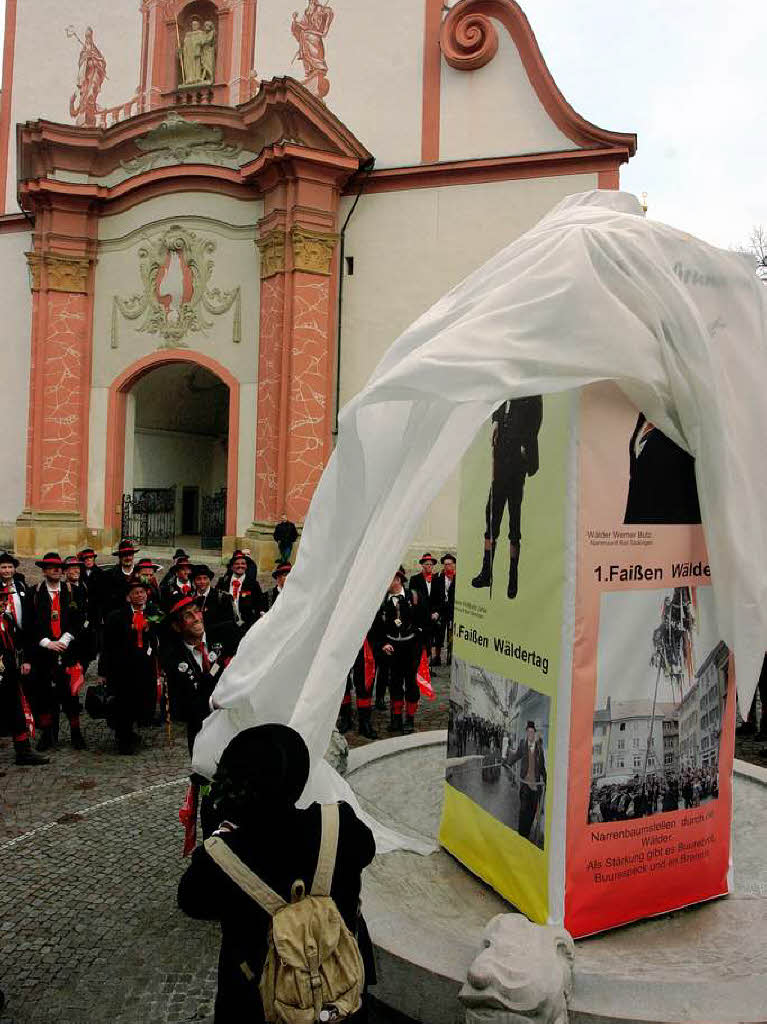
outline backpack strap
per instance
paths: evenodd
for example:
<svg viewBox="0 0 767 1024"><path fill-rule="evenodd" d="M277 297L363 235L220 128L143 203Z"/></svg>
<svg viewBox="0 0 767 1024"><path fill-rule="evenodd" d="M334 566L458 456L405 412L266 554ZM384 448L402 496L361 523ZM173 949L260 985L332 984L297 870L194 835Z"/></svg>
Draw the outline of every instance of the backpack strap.
<svg viewBox="0 0 767 1024"><path fill-rule="evenodd" d="M242 861L220 837L212 836L205 841L204 845L207 852L224 872L244 891L253 899L272 917L287 905L286 901L265 883Z"/></svg>
<svg viewBox="0 0 767 1024"><path fill-rule="evenodd" d="M321 839L317 865L311 890L311 896L329 896L336 860L339 830L339 809L337 803L321 805Z"/></svg>

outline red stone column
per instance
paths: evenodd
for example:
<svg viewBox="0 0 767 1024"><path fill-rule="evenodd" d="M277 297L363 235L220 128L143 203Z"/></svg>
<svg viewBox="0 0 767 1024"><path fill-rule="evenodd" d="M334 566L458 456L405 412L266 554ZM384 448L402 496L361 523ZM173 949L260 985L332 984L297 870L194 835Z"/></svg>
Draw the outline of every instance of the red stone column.
<svg viewBox="0 0 767 1024"><path fill-rule="evenodd" d="M84 253L93 247L86 242L91 225L87 215L79 216L72 210L40 211L35 236L35 250L28 254L33 299L27 461L26 508L17 521L16 546L18 552L29 555L50 548L76 547L84 539L87 501L88 449L94 281L94 257ZM52 233L64 240L68 231L73 232L73 249L52 249L46 243Z"/></svg>

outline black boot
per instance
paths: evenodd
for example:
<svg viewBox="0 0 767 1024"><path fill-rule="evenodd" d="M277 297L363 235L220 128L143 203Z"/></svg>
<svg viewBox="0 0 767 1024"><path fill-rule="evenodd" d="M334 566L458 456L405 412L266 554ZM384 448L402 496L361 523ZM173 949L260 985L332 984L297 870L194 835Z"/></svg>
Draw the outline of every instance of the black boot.
<svg viewBox="0 0 767 1024"><path fill-rule="evenodd" d="M407 714L405 717L403 732L406 735L412 734L415 730L414 721L414 716Z"/></svg>
<svg viewBox="0 0 767 1024"><path fill-rule="evenodd" d="M386 700L383 694L377 696L375 703L375 709L379 711L385 711L387 708Z"/></svg>
<svg viewBox="0 0 767 1024"><path fill-rule="evenodd" d="M37 752L43 752L50 749L54 746L54 738L52 726L46 726L41 729L41 734L37 744Z"/></svg>
<svg viewBox="0 0 767 1024"><path fill-rule="evenodd" d="M71 726L71 745L76 750L83 750L88 749L80 727L78 726Z"/></svg>
<svg viewBox="0 0 767 1024"><path fill-rule="evenodd" d="M342 734L351 731L353 726L351 714L351 710L349 705L342 705L337 719L336 728Z"/></svg>
<svg viewBox="0 0 767 1024"><path fill-rule="evenodd" d="M518 588L518 570L519 556L510 558L509 569L509 579L507 593L508 599L513 599L517 596Z"/></svg>
<svg viewBox="0 0 767 1024"><path fill-rule="evenodd" d="M387 727L387 732L392 733L403 733L403 718L402 713L396 714L392 713L391 716L390 723Z"/></svg>
<svg viewBox="0 0 767 1024"><path fill-rule="evenodd" d="M371 708L365 708L363 709L358 709L358 734L363 737L372 740L377 739L378 735L372 726L371 719Z"/></svg>
<svg viewBox="0 0 767 1024"><path fill-rule="evenodd" d="M477 588L491 587L493 580L493 563L496 545L494 541L491 547L485 549L483 556L483 561L481 569L478 575L471 580L472 587Z"/></svg>
<svg viewBox="0 0 767 1024"><path fill-rule="evenodd" d="M50 759L34 752L31 747L29 739L21 741L15 741L14 745L16 754L15 761L16 765L23 766L36 766L45 765L50 763Z"/></svg>

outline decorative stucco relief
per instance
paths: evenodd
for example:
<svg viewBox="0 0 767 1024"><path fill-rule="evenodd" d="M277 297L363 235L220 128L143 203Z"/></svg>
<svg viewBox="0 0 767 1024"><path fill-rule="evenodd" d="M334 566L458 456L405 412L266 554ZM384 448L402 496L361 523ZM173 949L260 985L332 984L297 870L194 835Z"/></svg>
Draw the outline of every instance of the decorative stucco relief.
<svg viewBox="0 0 767 1024"><path fill-rule="evenodd" d="M279 228L274 228L255 241L261 255L260 274L262 280L285 270L285 255L286 243L285 232Z"/></svg>
<svg viewBox="0 0 767 1024"><path fill-rule="evenodd" d="M87 347L87 298L82 294L53 294L48 299L47 331L43 347L43 408L40 464L41 468L39 506L43 510L79 511L80 490L82 473L82 441L87 425L83 421L83 373Z"/></svg>
<svg viewBox="0 0 767 1024"><path fill-rule="evenodd" d="M144 136L136 139L135 144L143 155L120 163L130 175L143 173L159 166L189 163L200 163L237 168L243 148L238 144L224 142L221 128L212 128L184 118L172 110L161 124Z"/></svg>
<svg viewBox="0 0 767 1024"><path fill-rule="evenodd" d="M26 256L30 271L30 283L32 291L39 291L43 283L42 268L46 269L45 286L48 291L75 293L87 293L89 269L92 261L88 258L58 256L51 254L41 255L30 251Z"/></svg>
<svg viewBox="0 0 767 1024"><path fill-rule="evenodd" d="M282 371L284 303L285 275L275 275L261 281L259 357L257 396L256 481L256 519L263 521L273 521L284 511L277 508L279 447L279 417Z"/></svg>
<svg viewBox="0 0 767 1024"><path fill-rule="evenodd" d="M328 95L330 88L325 50L325 41L334 19L334 12L327 0L323 3L318 0L309 0L302 18L294 10L291 25L291 31L298 44L298 50L292 61L299 60L303 65L305 78L301 82L312 94L322 99Z"/></svg>
<svg viewBox="0 0 767 1024"><path fill-rule="evenodd" d="M119 317L132 321L141 321L136 329L140 332L159 335L161 339L160 347L186 347L185 339L188 334L203 333L213 325L204 314L222 315L234 307L232 341L238 344L241 340L241 292L239 286L228 291L210 285L214 267L213 255L217 243L175 224L154 239L147 239L138 251L143 291L127 298L113 297L112 326L112 348L119 347Z"/></svg>
<svg viewBox="0 0 767 1024"><path fill-rule="evenodd" d="M95 44L93 38L93 29L89 26L85 31L85 40L80 39L73 25L69 25L66 30L67 37L77 39L81 46L78 62L78 69L75 90L70 99L70 115L78 125L89 127L96 126L98 113L102 112L97 100L107 74L107 63L102 53Z"/></svg>
<svg viewBox="0 0 767 1024"><path fill-rule="evenodd" d="M328 336L330 291L328 278L307 277L297 274L294 280L294 318L292 336L290 391L289 403L286 503L289 516L301 519L305 516L328 457L327 447L329 403L329 340Z"/></svg>
<svg viewBox="0 0 767 1024"><path fill-rule="evenodd" d="M291 230L291 240L293 251L293 263L296 270L314 274L329 275L331 270L333 254L339 235L309 230L295 225Z"/></svg>

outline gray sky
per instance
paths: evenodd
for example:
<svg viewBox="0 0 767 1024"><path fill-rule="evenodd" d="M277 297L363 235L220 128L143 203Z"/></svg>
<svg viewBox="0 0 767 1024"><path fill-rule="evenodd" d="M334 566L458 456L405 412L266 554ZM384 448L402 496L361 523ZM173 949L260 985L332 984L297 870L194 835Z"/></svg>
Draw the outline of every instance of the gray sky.
<svg viewBox="0 0 767 1024"><path fill-rule="evenodd" d="M652 651L652 633L659 623L663 598L673 593L673 588L658 590L612 591L603 593L601 598L597 679L597 709L605 708L607 694L615 701L652 699L657 669L651 667L649 661ZM697 588L698 604L697 616L698 626L693 632L693 664L696 672L721 638L716 625L713 608L713 594L711 586ZM660 701L678 700L678 690L675 696L662 675L658 695ZM626 636L636 638L627 657Z"/></svg>
<svg viewBox="0 0 767 1024"><path fill-rule="evenodd" d="M745 243L753 224L767 224L767 184L764 170L767 165L767 4L762 0L644 0L633 3L611 0L521 0L553 76L568 101L586 119L608 129L638 133L639 153L622 172L622 188L637 193L648 192L650 215L723 247Z"/></svg>

